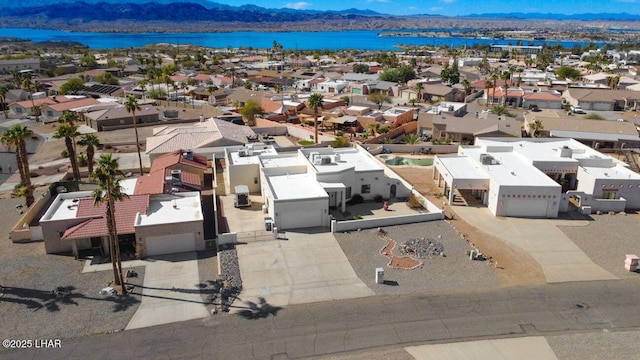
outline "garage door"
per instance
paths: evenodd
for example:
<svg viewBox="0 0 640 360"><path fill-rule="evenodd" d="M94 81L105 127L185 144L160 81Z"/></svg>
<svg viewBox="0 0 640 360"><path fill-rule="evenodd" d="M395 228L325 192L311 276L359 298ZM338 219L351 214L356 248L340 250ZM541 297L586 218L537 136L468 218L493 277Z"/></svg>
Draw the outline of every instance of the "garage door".
<svg viewBox="0 0 640 360"><path fill-rule="evenodd" d="M546 217L547 213L547 209L548 201L543 199L539 200L528 199L526 200L510 200L506 201L507 208L506 209L506 215L514 217Z"/></svg>
<svg viewBox="0 0 640 360"><path fill-rule="evenodd" d="M290 213L284 213L280 215L277 221L276 226L280 229L284 230L289 229L302 228L317 227L322 226L322 215L323 213L321 209L317 209L314 211L309 210L309 211Z"/></svg>
<svg viewBox="0 0 640 360"><path fill-rule="evenodd" d="M176 234L157 236L153 236L147 237L146 243L147 253L148 256L162 255L175 253L195 251L196 250L195 239L195 233L184 233L182 234Z"/></svg>

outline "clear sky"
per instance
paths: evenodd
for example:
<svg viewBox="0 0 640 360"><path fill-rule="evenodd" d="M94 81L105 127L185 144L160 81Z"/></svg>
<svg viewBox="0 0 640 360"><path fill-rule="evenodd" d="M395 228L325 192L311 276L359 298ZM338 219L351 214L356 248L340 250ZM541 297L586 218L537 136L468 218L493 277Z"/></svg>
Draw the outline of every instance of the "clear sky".
<svg viewBox="0 0 640 360"><path fill-rule="evenodd" d="M405 15L416 14L435 14L451 16L485 13L529 12L562 14L603 13L619 13L624 12L632 14L640 14L640 0L538 0L534 1L522 0L274 0L211 0L220 3L236 6L251 4L267 8L287 8L321 10L342 10L350 8L367 9L387 14Z"/></svg>

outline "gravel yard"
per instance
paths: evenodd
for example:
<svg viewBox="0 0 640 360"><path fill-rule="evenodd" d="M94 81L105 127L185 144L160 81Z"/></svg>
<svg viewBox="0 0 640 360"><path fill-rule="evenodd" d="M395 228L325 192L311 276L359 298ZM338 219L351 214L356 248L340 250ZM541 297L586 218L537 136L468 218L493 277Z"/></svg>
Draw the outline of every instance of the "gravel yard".
<svg viewBox="0 0 640 360"><path fill-rule="evenodd" d="M640 279L640 273L629 272L624 268L625 254L632 254L640 255L640 214L635 213L626 215L591 215L592 220L585 226L557 226L568 237L595 263L616 276L623 278L635 278Z"/></svg>
<svg viewBox="0 0 640 360"><path fill-rule="evenodd" d="M2 272L0 280L3 287L0 291L0 337L13 339L58 338L66 338L123 330L139 306L140 296L135 294L124 297L110 297L99 295L100 290L109 285L113 278L113 271L107 271L82 274L83 260L75 260L72 256L50 255L43 254L43 242L30 244L14 244L14 246L25 246L33 249L35 254L2 259ZM129 283L142 284L144 277L144 268L135 268L139 277L128 279ZM51 292L58 287L70 293L66 296L58 298Z"/></svg>
<svg viewBox="0 0 640 360"><path fill-rule="evenodd" d="M640 331L617 331L615 332L594 332L578 334L571 334L545 337L548 343L556 355L558 359L565 360L617 360L636 359L640 351Z"/></svg>
<svg viewBox="0 0 640 360"><path fill-rule="evenodd" d="M424 265L413 270L394 269L387 267L388 259L378 252L387 244L378 237L376 228L346 233L336 233L335 236L359 278L377 294L392 295L451 291L500 285L500 281L488 261L470 261L466 252L472 249L466 241L446 221L433 221L429 222L387 227L382 228L387 232L387 236L402 244L408 240L421 237L430 238L443 244L445 257L437 256L424 259ZM387 285L375 285L375 267L384 267ZM401 255L397 246L393 251L395 255Z"/></svg>

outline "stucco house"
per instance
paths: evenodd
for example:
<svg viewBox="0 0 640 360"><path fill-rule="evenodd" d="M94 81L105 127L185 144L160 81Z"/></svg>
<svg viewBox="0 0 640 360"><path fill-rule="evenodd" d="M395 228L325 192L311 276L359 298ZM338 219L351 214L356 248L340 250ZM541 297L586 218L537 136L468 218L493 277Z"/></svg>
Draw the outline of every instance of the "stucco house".
<svg viewBox="0 0 640 360"><path fill-rule="evenodd" d="M143 257L205 249L202 209L199 192L182 192L184 193L149 195L131 195L123 200L114 202L118 237L122 253L135 253L137 247ZM57 196L40 220L46 253L63 253L72 252L77 256L80 250L94 249L104 254L109 254L108 235L105 205L94 206L92 192L85 191L81 192L62 193Z"/></svg>
<svg viewBox="0 0 640 360"><path fill-rule="evenodd" d="M456 196L472 196L478 199L496 216L555 218L559 212L578 211L585 213L600 211L620 211L640 208L640 175L629 169L626 164L599 152L573 139L513 139L477 138L475 146L460 146L456 156L436 156L434 160L434 180L442 187L450 204Z"/></svg>
<svg viewBox="0 0 640 360"><path fill-rule="evenodd" d="M97 110L89 110L83 114L87 125L98 131L107 131L133 127L133 114L127 111L123 104L118 106L110 106L106 108L101 108ZM152 106L147 105L143 105L135 112L136 122L139 126L142 124L157 123L159 120L159 111Z"/></svg>

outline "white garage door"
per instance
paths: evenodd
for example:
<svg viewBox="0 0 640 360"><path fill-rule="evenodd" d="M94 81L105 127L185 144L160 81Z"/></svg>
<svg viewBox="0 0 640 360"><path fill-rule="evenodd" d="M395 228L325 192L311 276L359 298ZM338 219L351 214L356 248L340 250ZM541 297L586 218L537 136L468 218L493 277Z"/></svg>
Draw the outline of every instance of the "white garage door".
<svg viewBox="0 0 640 360"><path fill-rule="evenodd" d="M506 207L506 215L514 217L546 217L547 211L548 200L543 199L537 200L539 199L534 200L530 199L524 200L512 200L506 200L507 209Z"/></svg>
<svg viewBox="0 0 640 360"><path fill-rule="evenodd" d="M322 209L316 209L314 212L310 209L303 212L287 213L282 213L277 220L276 226L280 229L284 230L289 229L302 228L317 227L322 226Z"/></svg>
<svg viewBox="0 0 640 360"><path fill-rule="evenodd" d="M147 253L148 256L160 255L184 252L196 251L195 238L195 233L184 233L182 234L176 234L157 236L153 236L147 237L146 243Z"/></svg>

